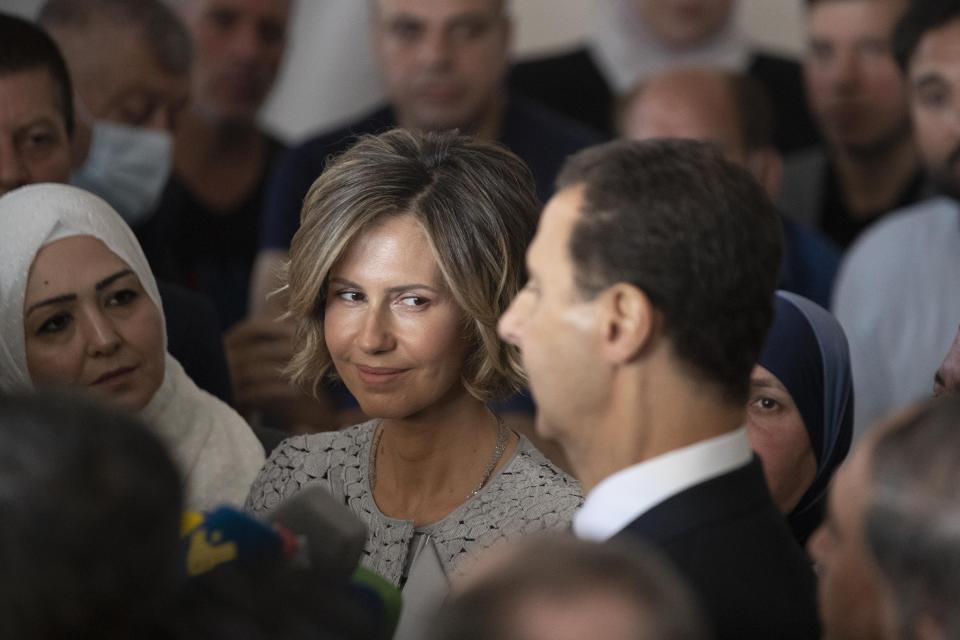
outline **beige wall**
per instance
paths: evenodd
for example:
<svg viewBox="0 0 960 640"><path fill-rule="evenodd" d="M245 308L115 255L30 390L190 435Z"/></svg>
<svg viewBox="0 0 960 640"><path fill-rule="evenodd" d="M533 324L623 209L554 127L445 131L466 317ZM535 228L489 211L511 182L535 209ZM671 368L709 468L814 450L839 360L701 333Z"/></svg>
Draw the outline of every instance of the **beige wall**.
<svg viewBox="0 0 960 640"><path fill-rule="evenodd" d="M592 13L597 4L604 0L513 0L513 11L517 21L517 51L519 55L560 48L572 42L579 41L592 25ZM747 33L760 45L787 53L798 54L802 48L802 0L740 0L738 20Z"/></svg>

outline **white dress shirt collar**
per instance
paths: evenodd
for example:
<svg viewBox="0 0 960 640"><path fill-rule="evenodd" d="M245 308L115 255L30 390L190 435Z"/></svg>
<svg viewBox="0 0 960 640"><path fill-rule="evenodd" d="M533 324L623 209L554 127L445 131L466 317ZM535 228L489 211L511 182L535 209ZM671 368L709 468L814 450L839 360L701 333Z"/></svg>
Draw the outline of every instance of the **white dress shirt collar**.
<svg viewBox="0 0 960 640"><path fill-rule="evenodd" d="M734 431L669 452L617 472L601 481L587 496L583 505L574 517L573 529L578 538L596 541L606 541L622 530L631 522L654 506L691 487L748 464L753 456L744 426Z"/></svg>

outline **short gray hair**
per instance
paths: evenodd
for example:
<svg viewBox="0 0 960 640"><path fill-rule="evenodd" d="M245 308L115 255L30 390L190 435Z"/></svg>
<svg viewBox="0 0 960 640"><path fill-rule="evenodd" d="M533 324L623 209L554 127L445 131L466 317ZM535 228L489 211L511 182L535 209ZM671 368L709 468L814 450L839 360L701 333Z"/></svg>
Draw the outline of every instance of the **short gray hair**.
<svg viewBox="0 0 960 640"><path fill-rule="evenodd" d="M180 75L189 74L192 60L192 43L187 29L172 9L160 0L47 0L42 6L37 17L37 23L48 30L83 30L95 22L108 21L138 29L162 69L171 74ZM92 43L91 46L104 46L104 43Z"/></svg>
<svg viewBox="0 0 960 640"><path fill-rule="evenodd" d="M960 397L948 397L928 402L880 435L872 449L869 501L865 516L865 537L868 547L894 594L899 635L912 638L916 623L923 618L929 618L944 631L945 637L960 637L960 610L956 607L960 596Z"/></svg>
<svg viewBox="0 0 960 640"><path fill-rule="evenodd" d="M548 602L560 607L576 606L586 594L623 604L622 612L630 620L628 635L620 640L703 640L709 637L706 620L690 590L664 558L653 548L634 540L618 540L611 543L599 544L554 534L530 537L519 542L505 558L447 603L429 636L430 640L529 640L530 634L523 629L523 621L529 619L529 607Z"/></svg>

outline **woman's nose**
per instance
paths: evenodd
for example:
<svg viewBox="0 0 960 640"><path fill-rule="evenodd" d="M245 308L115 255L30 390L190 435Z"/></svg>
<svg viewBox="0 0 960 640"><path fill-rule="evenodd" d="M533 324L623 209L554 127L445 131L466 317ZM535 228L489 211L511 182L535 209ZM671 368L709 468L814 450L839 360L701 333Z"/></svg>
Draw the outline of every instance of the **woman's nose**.
<svg viewBox="0 0 960 640"><path fill-rule="evenodd" d="M376 308L370 308L363 318L363 324L358 339L358 345L364 352L372 354L380 353L392 350L396 344L388 311Z"/></svg>
<svg viewBox="0 0 960 640"><path fill-rule="evenodd" d="M112 319L100 310L91 310L84 313L83 322L88 354L92 356L110 355L117 351L123 341Z"/></svg>

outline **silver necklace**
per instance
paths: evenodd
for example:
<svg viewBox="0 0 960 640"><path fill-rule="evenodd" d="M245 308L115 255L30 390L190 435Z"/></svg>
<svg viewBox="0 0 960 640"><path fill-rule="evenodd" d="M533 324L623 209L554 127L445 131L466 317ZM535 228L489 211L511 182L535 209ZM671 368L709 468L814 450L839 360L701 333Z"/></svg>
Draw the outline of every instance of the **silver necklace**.
<svg viewBox="0 0 960 640"><path fill-rule="evenodd" d="M478 494L488 482L493 472L503 455L509 438L509 432L499 415L494 414L497 424L497 438L493 454L485 470L479 485L467 496L468 500ZM376 427L369 464L368 474L371 493L375 488L377 479L376 464L378 458L382 429L382 422Z"/></svg>

